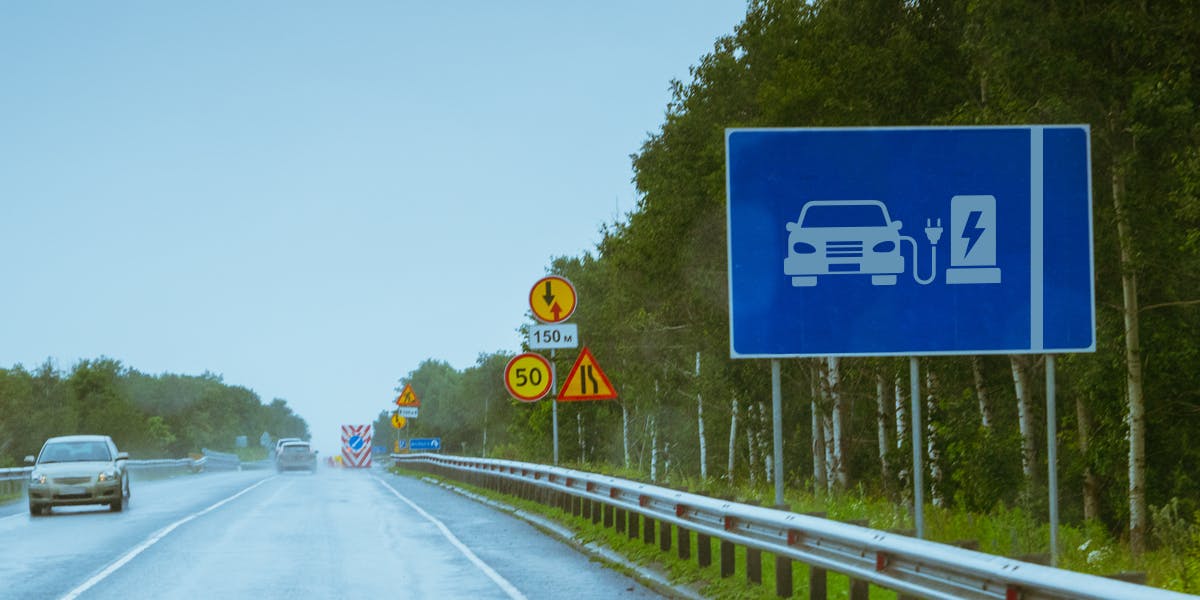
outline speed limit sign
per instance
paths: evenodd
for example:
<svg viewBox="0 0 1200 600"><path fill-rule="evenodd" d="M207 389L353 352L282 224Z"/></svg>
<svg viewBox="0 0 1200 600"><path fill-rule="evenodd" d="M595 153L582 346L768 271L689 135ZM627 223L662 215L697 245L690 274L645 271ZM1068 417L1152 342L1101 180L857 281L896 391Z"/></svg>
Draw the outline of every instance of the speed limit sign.
<svg viewBox="0 0 1200 600"><path fill-rule="evenodd" d="M505 385L512 396L524 402L535 402L547 394L552 386L551 366L545 358L535 353L525 353L516 356L509 361L506 366L504 376Z"/></svg>

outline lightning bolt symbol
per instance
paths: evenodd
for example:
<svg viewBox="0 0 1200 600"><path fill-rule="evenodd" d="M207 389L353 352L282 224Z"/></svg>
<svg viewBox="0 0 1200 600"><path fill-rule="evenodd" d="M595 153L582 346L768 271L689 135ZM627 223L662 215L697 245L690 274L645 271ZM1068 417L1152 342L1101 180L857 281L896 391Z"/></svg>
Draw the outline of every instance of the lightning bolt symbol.
<svg viewBox="0 0 1200 600"><path fill-rule="evenodd" d="M963 256L967 256L973 247L978 241L985 229L978 226L978 222L984 211L972 211L968 217L962 232L962 238L968 240L967 246Z"/></svg>

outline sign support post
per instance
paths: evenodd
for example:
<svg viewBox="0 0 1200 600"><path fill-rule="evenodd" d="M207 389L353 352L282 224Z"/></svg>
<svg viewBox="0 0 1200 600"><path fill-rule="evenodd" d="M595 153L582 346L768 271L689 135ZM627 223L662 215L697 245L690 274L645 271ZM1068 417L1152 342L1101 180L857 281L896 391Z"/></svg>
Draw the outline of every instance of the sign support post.
<svg viewBox="0 0 1200 600"><path fill-rule="evenodd" d="M775 503L776 507L784 506L783 455L783 440L781 378L781 367L779 359L771 359L771 376L772 394L774 463L773 468Z"/></svg>
<svg viewBox="0 0 1200 600"><path fill-rule="evenodd" d="M553 463L556 467L559 463L559 446L558 423L558 413L557 409L558 401L557 396L551 399L552 405L553 452ZM551 390L557 389L556 373L555 350L551 348L551 359L550 363L551 369Z"/></svg>
<svg viewBox="0 0 1200 600"><path fill-rule="evenodd" d="M921 412L919 366L919 359L913 356L909 358L910 364L910 386L912 423L913 469L912 481L913 485L914 526L917 539L921 539L925 537L923 502L924 502L922 454L923 450L921 426Z"/></svg>
<svg viewBox="0 0 1200 600"><path fill-rule="evenodd" d="M1050 542L1050 566L1057 567L1059 555L1058 540L1059 510L1058 502L1057 459L1057 444L1055 359L1054 355L1047 354L1046 359L1047 433L1048 439L1047 459L1049 472L1048 477Z"/></svg>

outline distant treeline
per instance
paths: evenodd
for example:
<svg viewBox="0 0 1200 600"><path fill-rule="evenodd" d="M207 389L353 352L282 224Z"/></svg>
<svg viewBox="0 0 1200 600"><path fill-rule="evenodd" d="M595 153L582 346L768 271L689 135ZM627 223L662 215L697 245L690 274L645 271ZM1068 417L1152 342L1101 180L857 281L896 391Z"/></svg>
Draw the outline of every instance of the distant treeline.
<svg viewBox="0 0 1200 600"><path fill-rule="evenodd" d="M764 483L770 476L770 382L768 362L729 360L724 130L729 127L959 125L1082 123L1091 125L1098 351L1058 359L1058 441L1064 519L1103 523L1128 540L1137 554L1150 542L1151 509L1171 504L1190 517L1200 505L1200 357L1200 4L1190 0L1081 2L932 0L752 0L744 20L691 69L691 82L675 82L663 124L633 157L639 204L624 220L604 227L596 252L554 260L548 270L575 282L581 302L572 320L621 395L620 401L562 405L559 412L563 461L614 463L672 479L725 478ZM923 359L928 498L942 505L978 509L1022 504L1044 515L1046 468L1044 361L1039 357L982 356ZM834 492L860 486L901 500L911 497L907 363L900 359L784 360L784 441L787 485ZM406 377L423 401L413 434L441 435L446 449L547 461L550 455L550 404L521 405L507 398L501 383L504 356L496 354L461 372L439 362L425 362ZM570 367L571 353L559 351L558 373Z"/></svg>
<svg viewBox="0 0 1200 600"><path fill-rule="evenodd" d="M237 436L247 436L249 445L257 444L263 431L274 437L308 437L308 425L279 398L265 406L251 389L224 383L220 376L207 373L197 376L168 374L148 375L123 366L117 360L103 359L81 361L65 374L48 361L32 372L20 366L0 370L0 467L17 465L25 455L36 454L46 437L83 433L111 435L119 448L139 459L182 457L203 449L232 450Z"/></svg>

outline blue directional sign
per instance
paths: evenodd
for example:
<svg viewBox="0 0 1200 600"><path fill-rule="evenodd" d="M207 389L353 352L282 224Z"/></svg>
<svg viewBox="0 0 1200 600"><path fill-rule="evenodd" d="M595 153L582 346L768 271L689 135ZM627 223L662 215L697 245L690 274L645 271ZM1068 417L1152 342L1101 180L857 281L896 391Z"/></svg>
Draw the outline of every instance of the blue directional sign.
<svg viewBox="0 0 1200 600"><path fill-rule="evenodd" d="M416 438L409 440L409 450L413 451L428 450L440 450L441 443L440 438Z"/></svg>
<svg viewBox="0 0 1200 600"><path fill-rule="evenodd" d="M1095 350L1089 131L1088 126L1015 126L999 127L796 129L731 129L726 131L731 355L736 358L824 356L1082 352Z"/></svg>

